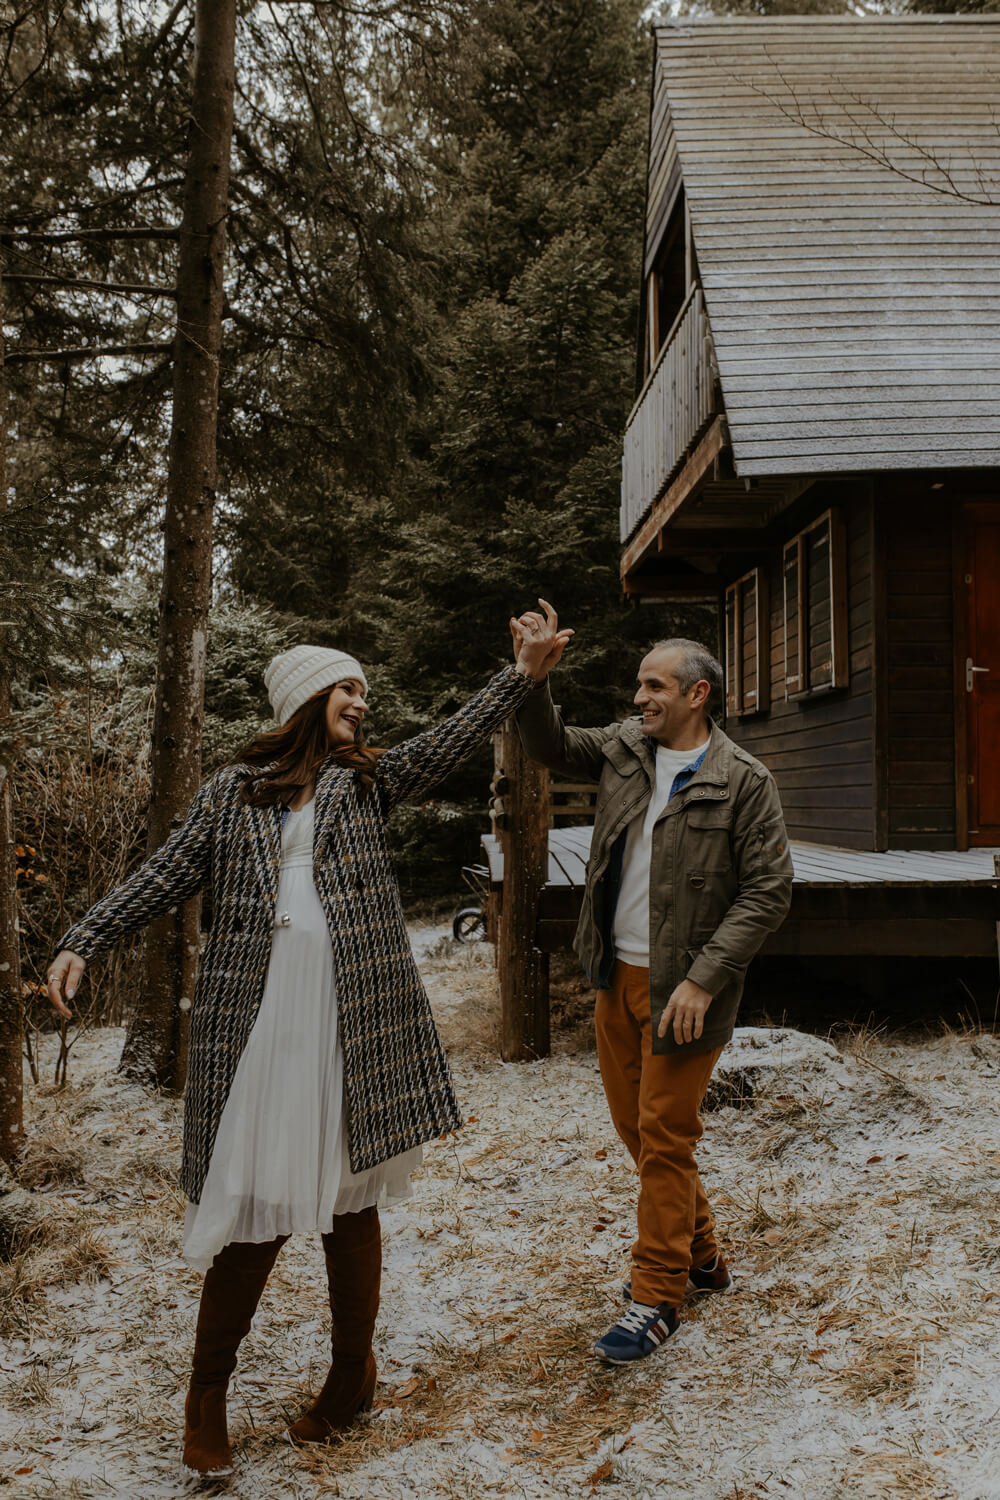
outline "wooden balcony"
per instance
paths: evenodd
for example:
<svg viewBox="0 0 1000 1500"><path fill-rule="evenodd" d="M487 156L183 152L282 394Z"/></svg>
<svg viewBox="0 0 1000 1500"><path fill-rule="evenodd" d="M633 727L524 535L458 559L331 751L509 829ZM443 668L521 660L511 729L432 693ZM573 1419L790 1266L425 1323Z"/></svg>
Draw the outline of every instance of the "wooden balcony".
<svg viewBox="0 0 1000 1500"><path fill-rule="evenodd" d="M628 540L657 500L717 411L715 360L702 290L698 285L692 287L631 413L625 433L622 466L620 533L622 543Z"/></svg>

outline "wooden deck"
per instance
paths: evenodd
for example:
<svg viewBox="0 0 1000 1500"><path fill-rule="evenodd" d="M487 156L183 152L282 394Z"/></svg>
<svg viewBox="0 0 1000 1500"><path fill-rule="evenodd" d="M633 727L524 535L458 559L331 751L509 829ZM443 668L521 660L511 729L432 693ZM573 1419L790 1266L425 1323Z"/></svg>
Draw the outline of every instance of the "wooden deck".
<svg viewBox="0 0 1000 1500"><path fill-rule="evenodd" d="M964 885L997 886L998 880L993 860L1000 857L1000 849L976 849L965 852L896 851L873 853L795 842L791 844L795 883L805 885L832 884L852 886L933 885L958 882ZM548 887L583 886L591 842L592 826L550 829ZM491 883L503 883L503 854L495 835L484 835L482 843L488 859Z"/></svg>
<svg viewBox="0 0 1000 1500"><path fill-rule="evenodd" d="M899 851L872 853L804 843L791 843L795 879L791 911L783 927L765 944L764 953L805 956L831 955L945 957L996 957L1000 938L1000 878L996 863L1000 849L976 849L965 852ZM570 945L579 909L593 828L587 826L550 829L548 880L540 895L536 933L537 947L547 952ZM503 854L495 835L482 838L493 887L503 886Z"/></svg>
<svg viewBox="0 0 1000 1500"><path fill-rule="evenodd" d="M549 833L549 861L547 887L582 887L585 880L586 863L589 856L592 826L551 829ZM491 885L501 885L504 877L504 858L499 840L494 834L483 835L481 842L487 858Z"/></svg>

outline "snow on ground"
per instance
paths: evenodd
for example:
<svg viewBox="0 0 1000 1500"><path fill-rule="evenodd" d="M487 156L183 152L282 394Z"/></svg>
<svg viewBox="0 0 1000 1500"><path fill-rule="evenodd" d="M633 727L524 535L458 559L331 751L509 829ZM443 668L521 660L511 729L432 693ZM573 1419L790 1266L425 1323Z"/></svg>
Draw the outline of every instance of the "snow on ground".
<svg viewBox="0 0 1000 1500"><path fill-rule="evenodd" d="M717 1071L700 1161L738 1279L734 1292L689 1303L678 1335L635 1370L609 1370L592 1359L590 1344L615 1316L633 1230L636 1175L609 1125L587 1028L562 1031L548 1061L507 1067L496 1060L497 1001L489 948L461 948L425 929L417 944L469 1121L463 1132L428 1148L413 1200L386 1213L384 1297L377 1338L381 1378L375 1412L329 1450L295 1450L284 1429L326 1370L325 1292L318 1241L297 1239L284 1248L241 1360L229 1401L238 1468L230 1481L199 1486L179 1469L180 1427L199 1281L178 1256L184 1203L177 1189L180 1103L127 1086L114 1071L122 1035L110 1030L80 1039L67 1088L31 1091L28 1174L48 1212L35 1242L0 1269L0 1491L20 1496L165 1498L205 1492L255 1497L540 1497L595 1495L733 1500L911 1497L915 1500L1000 1500L996 1426L1000 1413L998 1134L1000 1040L988 1034L948 1035L923 1043L859 1034L843 1047L779 1028L741 1031Z"/></svg>

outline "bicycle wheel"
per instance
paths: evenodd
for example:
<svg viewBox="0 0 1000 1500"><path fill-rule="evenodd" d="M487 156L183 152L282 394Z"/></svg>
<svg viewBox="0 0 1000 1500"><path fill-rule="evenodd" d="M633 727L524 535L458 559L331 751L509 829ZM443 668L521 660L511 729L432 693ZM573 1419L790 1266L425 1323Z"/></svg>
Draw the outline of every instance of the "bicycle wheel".
<svg viewBox="0 0 1000 1500"><path fill-rule="evenodd" d="M453 937L456 941L465 943L479 940L485 937L486 924L484 911L478 907L467 907L459 910L455 915L452 926Z"/></svg>

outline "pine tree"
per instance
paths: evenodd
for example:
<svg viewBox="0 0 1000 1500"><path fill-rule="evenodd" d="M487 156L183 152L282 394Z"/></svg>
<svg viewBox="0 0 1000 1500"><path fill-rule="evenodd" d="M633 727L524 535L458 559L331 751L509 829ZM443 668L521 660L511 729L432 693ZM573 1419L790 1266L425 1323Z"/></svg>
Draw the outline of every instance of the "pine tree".
<svg viewBox="0 0 1000 1500"><path fill-rule="evenodd" d="M155 703L152 743L152 794L148 850L153 853L181 823L200 783L208 613L211 600L213 525L217 480L217 424L226 238L234 102L235 0L197 0L195 62L192 87L190 147L186 164L177 276L177 314ZM182 1089L186 1078L188 1030L198 961L200 904L197 898L156 919L147 929L145 983L129 1027L121 1066L132 1076Z"/></svg>

